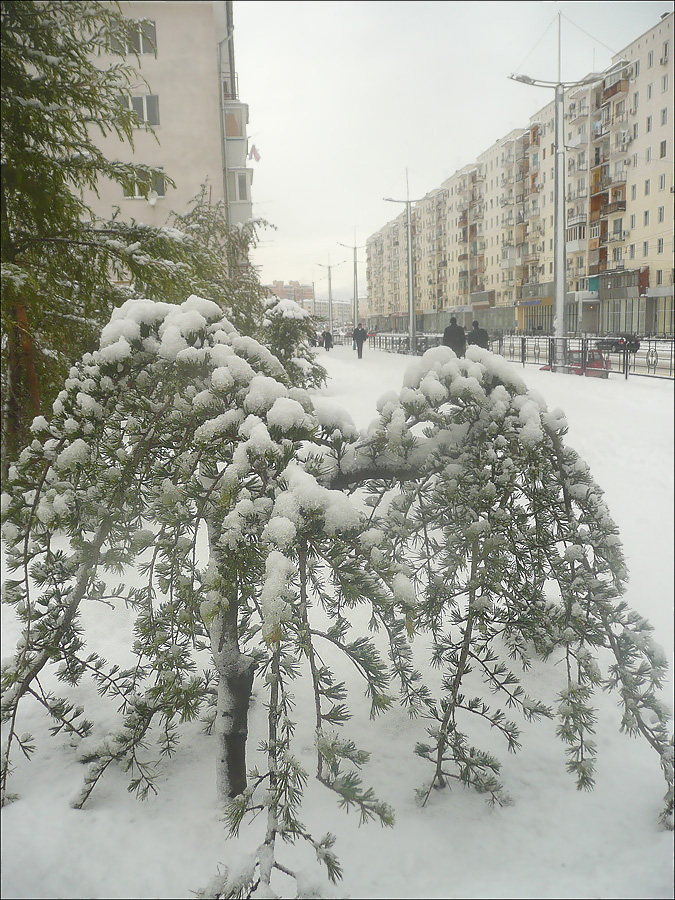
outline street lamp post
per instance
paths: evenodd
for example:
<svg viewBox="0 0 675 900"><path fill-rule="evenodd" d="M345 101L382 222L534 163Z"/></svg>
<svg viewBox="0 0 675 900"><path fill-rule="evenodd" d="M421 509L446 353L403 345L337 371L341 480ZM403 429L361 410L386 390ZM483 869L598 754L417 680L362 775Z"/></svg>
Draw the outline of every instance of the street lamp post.
<svg viewBox="0 0 675 900"><path fill-rule="evenodd" d="M564 319L566 292L565 182L564 105L565 89L596 83L604 79L605 73L591 73L578 81L561 81L560 30L560 13L558 13L558 81L549 81L534 79L526 75L510 75L510 79L537 87L550 87L555 89L555 126L554 211L554 323L555 367L562 368L565 364L564 339L565 334Z"/></svg>
<svg viewBox="0 0 675 900"><path fill-rule="evenodd" d="M332 284L331 277L332 267L343 264L341 263L331 265L330 262L328 265L318 264L320 266L328 270L328 330L333 334L333 317L332 294Z"/></svg>
<svg viewBox="0 0 675 900"><path fill-rule="evenodd" d="M409 332L410 352L416 355L417 346L416 335L416 319L414 289L413 248L412 239L412 226L411 205L415 202L420 202L420 200L412 201L409 198L407 172L406 170L406 190L407 196L405 200L398 200L390 198L383 198L386 202L405 203L406 209L407 251L408 308L409 320Z"/></svg>
<svg viewBox="0 0 675 900"><path fill-rule="evenodd" d="M356 245L345 245L338 241L338 245L353 250L354 293L353 310L353 317L354 327L357 327L359 319L358 283L357 264L357 249L362 249L367 245L354 246Z"/></svg>

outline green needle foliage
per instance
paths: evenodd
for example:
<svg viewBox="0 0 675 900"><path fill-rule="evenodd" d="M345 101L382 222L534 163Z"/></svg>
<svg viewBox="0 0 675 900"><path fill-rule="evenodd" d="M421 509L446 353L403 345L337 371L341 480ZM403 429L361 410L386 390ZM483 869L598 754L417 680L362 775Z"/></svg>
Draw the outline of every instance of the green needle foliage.
<svg viewBox="0 0 675 900"><path fill-rule="evenodd" d="M216 734L216 787L233 835L259 815L265 816L265 836L242 870L219 872L199 897L273 896L278 879L297 877L280 859L280 844L300 842L314 853L332 881L342 876L331 833L317 839L302 822L302 798L309 777L296 744L296 694L313 707L317 780L344 809L391 827L395 813L361 780L370 756L348 736L352 712L347 684L336 674L335 655L359 676L374 720L399 699L428 729L415 751L431 765L431 780L419 790L420 802L454 782L481 792L492 803L510 803L497 756L470 736L490 728L514 754L522 743L518 722L556 716L569 767L581 790L594 786L596 689L617 690L623 710L622 730L645 738L658 755L668 786L664 823L672 813L672 742L668 735L669 713L658 695L667 668L664 655L651 638L649 625L621 600L627 575L615 524L586 465L563 442L565 419L547 411L502 358L473 347L461 361L446 347L431 350L410 366L402 391L386 396L368 433L359 434L344 411L319 403L267 347L238 331L214 301L192 296L181 305L130 300L115 312L96 349L71 369L49 417L32 421L32 440L9 471L1 513L10 575L2 594L24 625L16 655L2 670L2 714L8 733L0 771L3 802L8 802L13 752L32 753L32 739L20 730L23 697L37 697L53 721L53 731L85 742L86 775L77 806L83 806L110 766L120 766L140 799L152 792L187 723L203 718ZM131 667L108 661L88 644L80 616L90 602L129 607L135 614ZM104 740L76 697L88 678L118 710L119 727ZM525 690L523 674L536 660L561 673L557 709ZM254 753L247 749L249 703L255 683L267 713L267 732ZM438 690L425 685L419 669L430 662L440 670ZM431 646L430 658L417 660L410 640L418 634ZM54 693L49 668L65 687Z"/></svg>
<svg viewBox="0 0 675 900"><path fill-rule="evenodd" d="M146 164L110 161L96 145L99 137L113 135L133 146L136 129L152 130L121 102L142 79L126 57L117 56L126 23L118 4L88 0L1 0L2 49L0 75L2 127L2 180L0 210L2 297L0 356L2 364L2 478L29 440L31 419L51 406L71 365L96 346L98 335L114 309L133 296L179 302L194 292L217 301L243 333L252 334L261 327L264 292L246 255L256 238L258 225L228 226L222 203L211 205L204 185L187 214L174 217L164 228L123 220L118 212L106 219L96 216L83 199L85 189L96 190L103 179L127 188L135 184L146 197L160 171ZM166 183L172 187L171 173L165 173Z"/></svg>

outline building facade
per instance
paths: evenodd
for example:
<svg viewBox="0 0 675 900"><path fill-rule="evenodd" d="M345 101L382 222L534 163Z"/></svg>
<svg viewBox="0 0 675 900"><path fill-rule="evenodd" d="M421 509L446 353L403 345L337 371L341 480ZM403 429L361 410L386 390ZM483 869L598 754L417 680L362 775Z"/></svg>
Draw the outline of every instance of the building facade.
<svg viewBox="0 0 675 900"><path fill-rule="evenodd" d="M565 259L567 288L564 329L571 333L627 331L658 335L673 335L673 12L615 56L611 66L596 83L567 89L564 102L565 186ZM532 116L528 125L511 132L412 206L413 280L417 331L441 332L453 314L466 326L475 318L491 330L551 333L554 319L555 105L553 101ZM407 228L405 211L367 239L367 277L371 329L408 331Z"/></svg>
<svg viewBox="0 0 675 900"><path fill-rule="evenodd" d="M139 128L132 147L109 135L96 140L108 158L147 163L159 167L175 182L175 188L158 178L148 199L144 199L136 187L125 194L117 184L101 182L98 196L91 191L84 199L96 213L107 216L118 206L121 217L156 226L164 225L172 212L185 213L202 184L207 184L212 202L225 201L230 225L252 219L251 185L253 172L248 166L248 106L240 100L234 59L232 3L207 0L160 2L136 0L121 3L122 12L132 21L128 34L119 36L119 49L128 54L128 60L140 73L130 101L139 118L153 127L154 134ZM111 57L100 62L112 65L119 57ZM138 63L133 56L133 49L138 52Z"/></svg>

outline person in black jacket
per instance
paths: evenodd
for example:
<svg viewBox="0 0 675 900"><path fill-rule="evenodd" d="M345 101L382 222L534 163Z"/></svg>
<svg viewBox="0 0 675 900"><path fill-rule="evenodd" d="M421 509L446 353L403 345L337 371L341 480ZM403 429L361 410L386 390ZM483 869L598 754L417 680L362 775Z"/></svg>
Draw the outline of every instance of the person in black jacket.
<svg viewBox="0 0 675 900"><path fill-rule="evenodd" d="M473 330L467 335L467 343L476 345L489 350L489 336L487 331L479 326L479 322L475 320L472 322Z"/></svg>
<svg viewBox="0 0 675 900"><path fill-rule="evenodd" d="M465 356L466 342L466 337L463 327L458 325L456 319L453 315L450 320L450 324L445 328L443 336L443 344L450 347L459 358Z"/></svg>
<svg viewBox="0 0 675 900"><path fill-rule="evenodd" d="M359 323L357 328L353 332L352 336L358 352L358 359L362 358L363 347L364 343L368 336L366 330L363 328L362 323Z"/></svg>
<svg viewBox="0 0 675 900"><path fill-rule="evenodd" d="M332 348L333 344L333 340L331 332L326 328L322 335L322 344L327 352Z"/></svg>

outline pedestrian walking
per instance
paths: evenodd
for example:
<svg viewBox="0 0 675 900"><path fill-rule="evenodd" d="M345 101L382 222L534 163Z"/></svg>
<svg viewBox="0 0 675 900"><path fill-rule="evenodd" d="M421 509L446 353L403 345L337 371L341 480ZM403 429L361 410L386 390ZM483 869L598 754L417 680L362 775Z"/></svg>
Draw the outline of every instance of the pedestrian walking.
<svg viewBox="0 0 675 900"><path fill-rule="evenodd" d="M357 350L358 358L362 359L363 347L365 341L368 337L367 331L363 328L362 323L359 323L357 328L353 332L353 341Z"/></svg>
<svg viewBox="0 0 675 900"><path fill-rule="evenodd" d="M332 348L333 344L333 340L331 332L326 328L322 334L322 344L327 352Z"/></svg>
<svg viewBox="0 0 675 900"><path fill-rule="evenodd" d="M488 333L484 328L480 327L478 321L474 320L472 323L473 330L469 333L466 339L467 343L479 346L485 349L489 349L489 337Z"/></svg>
<svg viewBox="0 0 675 900"><path fill-rule="evenodd" d="M453 315L450 320L450 324L445 328L443 336L443 344L450 347L459 358L465 356L466 342L466 338L464 328L458 325L456 319Z"/></svg>

